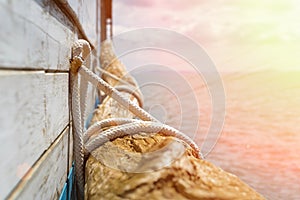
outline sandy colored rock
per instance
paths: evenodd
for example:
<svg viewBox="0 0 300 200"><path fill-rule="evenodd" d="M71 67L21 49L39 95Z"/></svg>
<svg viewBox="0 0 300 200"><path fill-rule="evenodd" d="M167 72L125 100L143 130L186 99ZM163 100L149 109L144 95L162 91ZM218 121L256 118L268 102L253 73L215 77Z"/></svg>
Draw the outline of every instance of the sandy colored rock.
<svg viewBox="0 0 300 200"><path fill-rule="evenodd" d="M88 175L87 180L87 195L88 199L264 199L235 176L225 172L212 164L204 160L200 160L191 155L190 150L186 150L182 156L174 161L171 165L156 171L145 173L128 173L102 165L93 155L88 159L86 172ZM108 148L102 147L96 151L101 152L101 148ZM110 155L113 157L113 153Z"/></svg>
<svg viewBox="0 0 300 200"><path fill-rule="evenodd" d="M226 172L207 161L195 157L195 152L183 142L175 138L163 136L158 133L148 134L141 133L135 135L127 136L108 142L91 153L86 163L86 167L85 174L86 178L85 193L85 199L93 200L96 199L134 199L138 200L143 199L174 199L178 200L183 199L217 199L223 200L243 199L252 200L264 199L261 195L256 192L236 176ZM107 96L95 112L91 123L104 119L112 117L122 117L133 118L134 116L128 111L119 105L112 99ZM102 51L102 65L112 73L135 85L130 76L126 75L126 71L123 65L117 60L111 61L115 58L111 48L110 43L104 43L105 51ZM118 82L105 76L105 80L112 85L117 85ZM124 95L137 103L137 100L130 94L124 93Z"/></svg>

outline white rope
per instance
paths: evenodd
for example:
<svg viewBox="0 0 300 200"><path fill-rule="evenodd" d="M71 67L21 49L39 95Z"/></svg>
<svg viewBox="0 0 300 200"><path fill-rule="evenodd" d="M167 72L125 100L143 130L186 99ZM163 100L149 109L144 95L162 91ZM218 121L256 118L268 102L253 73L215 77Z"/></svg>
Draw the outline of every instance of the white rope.
<svg viewBox="0 0 300 200"><path fill-rule="evenodd" d="M157 122L146 121L136 120L124 120L116 121L118 125L102 132L103 126L97 125L93 127L93 131L89 134L90 138L93 134L97 133L98 135L85 142L85 147L88 152L91 152L108 141L114 140L114 139L128 135L132 135L137 134L142 132L145 133L158 133L162 134L166 136L172 136L177 138L183 141L189 145L193 149L198 153L197 157L202 158L199 147L198 148L197 144L186 135L175 129L167 125ZM112 120L109 125L113 122Z"/></svg>
<svg viewBox="0 0 300 200"><path fill-rule="evenodd" d="M134 96L137 100L139 105L139 107L143 107L143 99L141 98L141 94L136 89L131 86L127 85L118 85L114 87L117 91L121 92L125 92L130 94Z"/></svg>
<svg viewBox="0 0 300 200"><path fill-rule="evenodd" d="M91 126L88 129L83 135L83 141L85 145L90 138L90 137L97 133L98 131L108 127L120 125L129 123L137 121L136 119L122 118L108 118L110 119L105 119L101 121L99 121L95 123Z"/></svg>
<svg viewBox="0 0 300 200"><path fill-rule="evenodd" d="M91 68L90 64L90 60L91 48L89 44L86 40L80 39L74 43L72 51L72 58L78 57L82 58L85 62L85 66L86 66L89 68ZM86 106L88 87L88 82L83 78L85 77L81 77L80 80L80 102L82 126L83 130L85 127L84 127L86 116L86 112L87 104Z"/></svg>
<svg viewBox="0 0 300 200"><path fill-rule="evenodd" d="M111 78L117 81L122 84L113 87L117 90L121 92L126 92L134 96L138 101L140 107L143 107L143 103L144 101L141 93L139 89L133 87L138 85L137 84L134 78L133 80L135 85L131 84L124 80L109 72L99 67L96 67L96 70L98 70L103 74L110 77Z"/></svg>
<svg viewBox="0 0 300 200"><path fill-rule="evenodd" d="M200 150L196 143L186 135L171 127L161 123L151 115L129 99L123 97L122 94L118 90L127 92L135 96L138 100L140 105L142 105L141 93L135 91L132 87L128 87L130 84L126 82L126 87L118 86L117 89L111 86L83 65L83 58L86 58L88 62L86 64L90 65L89 60L90 48L88 42L84 40L78 40L72 49L71 72L72 109L74 139L75 174L80 197L82 200L84 197L84 152L83 143L88 153L91 152L106 142L123 136L137 134L142 132L147 133L159 133L168 136L172 136L180 139L189 145L198 155L201 159L202 157ZM98 122L93 125L83 134L85 128L83 128L85 117L87 91L88 81L90 82L95 86L120 104L142 120L120 118L116 119L108 119ZM115 76L114 78L121 82L125 82L121 79ZM80 86L79 83L79 73L81 75ZM112 127L104 131L101 130L108 127ZM110 73L106 72L109 76L114 77Z"/></svg>
<svg viewBox="0 0 300 200"><path fill-rule="evenodd" d="M143 120L148 121L155 121L159 121L156 119L144 110L134 103L128 99L124 98L120 92L111 86L106 82L91 71L87 69L83 64L79 69L78 72L90 82L100 90L115 100L121 105L130 111L138 117Z"/></svg>
<svg viewBox="0 0 300 200"><path fill-rule="evenodd" d="M74 145L73 149L75 162L75 169L76 183L77 187L79 190L80 195L83 195L83 190L79 188L82 188L84 184L84 171L83 167L84 159L83 147L82 132L83 132L82 125L81 117L80 100L80 95L78 81L79 81L78 76L79 75L71 75L71 79L72 101L72 115L73 123L72 123L74 135Z"/></svg>
<svg viewBox="0 0 300 200"><path fill-rule="evenodd" d="M83 61L82 58L87 60L86 61L87 66L90 66L90 54L91 50L88 42L84 40L79 40L75 42L72 48L72 52L71 73L71 80L72 102L72 111L74 138L74 145L73 149L75 161L75 169L76 183L79 194L79 198L82 199L84 198L84 182L85 184L84 175L84 158L83 139L82 135L84 131L84 127L86 108L86 104L88 83L82 76L80 80L80 86L79 83L79 75L76 71L78 67L82 65Z"/></svg>
<svg viewBox="0 0 300 200"><path fill-rule="evenodd" d="M131 101L123 97L121 93L107 83L92 72L82 65L79 69L79 73L99 89L103 91L134 114L141 119L147 121L153 121L150 123L143 122L138 122L139 128L136 127L137 125L132 123L126 126L122 125L128 129L124 130L118 127L107 130L110 131L105 135L100 134L98 140L96 136L95 142L91 144L87 144L86 148L90 153L90 148L101 145L105 141L114 139L118 137L123 137L125 132L130 134L134 134L140 132L149 132L153 133L156 132L160 132L164 134L169 136L173 136L183 140L193 148L199 155L201 158L201 154L199 149L192 139L177 130L166 125L162 124L152 116L144 110L135 104Z"/></svg>

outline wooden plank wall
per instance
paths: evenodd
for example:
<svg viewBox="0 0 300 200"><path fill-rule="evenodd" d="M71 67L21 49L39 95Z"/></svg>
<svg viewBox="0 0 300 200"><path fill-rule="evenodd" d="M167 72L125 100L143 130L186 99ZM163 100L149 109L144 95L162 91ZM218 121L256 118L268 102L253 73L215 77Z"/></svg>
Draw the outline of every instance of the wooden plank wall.
<svg viewBox="0 0 300 200"><path fill-rule="evenodd" d="M70 127L69 82L69 64L71 44L79 38L75 28L67 17L62 14L54 2L50 0L1 0L0 5L0 89L0 187L0 199L57 199L67 178L67 174L72 164L72 137ZM87 35L97 45L96 16L97 1L89 1L86 5L80 0L69 1L82 23ZM93 108L94 90L90 89L91 95L89 108Z"/></svg>

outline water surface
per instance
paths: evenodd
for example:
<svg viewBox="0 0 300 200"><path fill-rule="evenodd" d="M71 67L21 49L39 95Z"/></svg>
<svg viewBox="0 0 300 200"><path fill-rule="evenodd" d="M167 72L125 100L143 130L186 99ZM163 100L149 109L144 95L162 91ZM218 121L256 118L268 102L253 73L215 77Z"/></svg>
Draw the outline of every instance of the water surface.
<svg viewBox="0 0 300 200"><path fill-rule="evenodd" d="M223 169L236 175L267 198L276 200L285 199L300 199L300 126L300 72L293 71L287 72L271 70L243 73L222 73L226 96L226 116L223 131L214 149L206 158ZM210 122L212 105L210 97L204 82L195 74L187 72L181 73L184 79L178 79L177 75L161 71L149 71L145 73L134 73L139 83L143 84L149 80L160 83L160 86L149 84L141 88L145 96L145 108L151 112L166 123L179 129L193 137L201 145L207 133ZM189 86L182 82L187 81Z"/></svg>

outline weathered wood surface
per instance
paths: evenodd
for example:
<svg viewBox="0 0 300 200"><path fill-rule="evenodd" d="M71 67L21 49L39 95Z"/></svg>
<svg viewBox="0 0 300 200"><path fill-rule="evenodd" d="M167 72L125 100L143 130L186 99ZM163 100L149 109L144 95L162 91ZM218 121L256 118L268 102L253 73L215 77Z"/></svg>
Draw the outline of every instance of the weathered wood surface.
<svg viewBox="0 0 300 200"><path fill-rule="evenodd" d="M0 22L2 26L0 30L0 110L0 138L1 142L0 149L0 178L0 199L4 199L8 195L22 199L56 199L61 191L62 185L66 180L67 173L72 164L72 136L66 128L70 125L69 92L69 62L72 44L78 37L78 30L53 0L1 0L0 5ZM91 1L85 2L73 0L67 2L79 2L72 7L76 12L84 29L95 47L97 42L96 27L96 10L98 1ZM94 93L91 92L87 107L92 108L94 101Z"/></svg>
<svg viewBox="0 0 300 200"><path fill-rule="evenodd" d="M0 117L0 124L1 130L0 139L1 143L0 148L0 178L0 199L4 198L22 177L25 173L33 164L47 147L44 136L45 132L45 119L44 96L44 72L28 72L0 71L0 92L1 96L0 101L1 108Z"/></svg>
<svg viewBox="0 0 300 200"><path fill-rule="evenodd" d="M76 37L74 30L71 30L63 24L61 22L69 23L68 22L67 18L62 16L59 21L52 16L55 15L60 16L61 15L53 2L46 7L42 7L32 0L24 0L22 1L17 0L5 1L0 3L0 22L2 26L0 33L1 40L0 41L0 66L6 68L17 68L42 69L63 70L67 71L69 67L68 60L70 57L70 48Z"/></svg>
<svg viewBox="0 0 300 200"><path fill-rule="evenodd" d="M186 148L180 156L172 154L175 149L170 149L154 156L147 160L141 159L144 154L156 151L166 146L176 139L171 137L167 137L157 134L146 136L141 133L140 135L126 136L107 143L92 152L87 161L85 175L86 175L85 196L86 199L186 199L226 199L230 200L235 199L265 199L237 177L224 171L207 161L194 157L192 149ZM128 111L120 106L111 98L107 97L95 112L93 122L111 117L134 117ZM105 68L121 78L126 74L123 65L117 61ZM109 63L113 56L109 44L106 43L108 49L101 61ZM165 163L167 159L168 160L174 161L163 167L155 163ZM119 84L107 77L103 77L112 85ZM132 173L125 171L131 167ZM139 171L146 169L140 173L133 173ZM184 144L176 140L175 143Z"/></svg>
<svg viewBox="0 0 300 200"><path fill-rule="evenodd" d="M96 0L87 2L88 1L83 2L82 0L68 0L68 2L71 7L74 11L78 17L79 20L82 25L85 32L88 38L93 45L93 46L97 47L98 40L101 38L97 37L100 35L97 31L98 26L97 25L97 9L99 8L100 4L100 0Z"/></svg>
<svg viewBox="0 0 300 200"><path fill-rule="evenodd" d="M17 71L0 70L0 92L1 96L0 101L1 110L0 115L0 123L1 131L0 138L1 142L0 149L0 157L1 161L0 166L0 198L5 197L24 175L27 171L65 128L69 122L68 89L68 73L44 73L44 71L21 72Z"/></svg>
<svg viewBox="0 0 300 200"><path fill-rule="evenodd" d="M37 162L29 171L26 175L21 181L15 191L8 199L58 199L61 191L65 182L67 178L68 166L67 167L68 155L68 147L69 127L67 127L57 139L49 148Z"/></svg>
<svg viewBox="0 0 300 200"><path fill-rule="evenodd" d="M69 73L46 73L45 76L45 105L46 135L48 136L49 144L53 142L57 138L57 134L59 134L66 126L69 122L69 83Z"/></svg>
<svg viewBox="0 0 300 200"><path fill-rule="evenodd" d="M1 67L12 68L48 69L59 70L68 70L69 66L68 61L72 44L77 37L76 29L69 20L56 5L54 1L46 0L41 1L23 0L5 0L0 3L0 22L3 28L0 32L1 39L0 44L0 59ZM84 3L78 0L69 0L68 2L76 14L88 38L96 48L98 45L100 32L98 24L98 15L97 10L99 6L99 0L95 1L89 1Z"/></svg>

